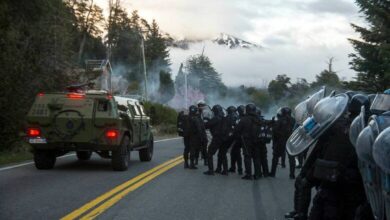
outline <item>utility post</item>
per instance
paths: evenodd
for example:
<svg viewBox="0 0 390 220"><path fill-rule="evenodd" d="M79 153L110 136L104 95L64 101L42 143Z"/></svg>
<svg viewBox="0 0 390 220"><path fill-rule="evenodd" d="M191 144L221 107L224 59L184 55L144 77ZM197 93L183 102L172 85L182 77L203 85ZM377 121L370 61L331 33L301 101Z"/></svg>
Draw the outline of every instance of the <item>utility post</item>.
<svg viewBox="0 0 390 220"><path fill-rule="evenodd" d="M140 34L141 40L141 47L143 63L144 81L144 89L145 101L148 101L147 82L147 76L146 67L145 54L145 50L144 39L142 35L143 34Z"/></svg>
<svg viewBox="0 0 390 220"><path fill-rule="evenodd" d="M184 73L185 85L185 109L188 109L188 78L187 73Z"/></svg>

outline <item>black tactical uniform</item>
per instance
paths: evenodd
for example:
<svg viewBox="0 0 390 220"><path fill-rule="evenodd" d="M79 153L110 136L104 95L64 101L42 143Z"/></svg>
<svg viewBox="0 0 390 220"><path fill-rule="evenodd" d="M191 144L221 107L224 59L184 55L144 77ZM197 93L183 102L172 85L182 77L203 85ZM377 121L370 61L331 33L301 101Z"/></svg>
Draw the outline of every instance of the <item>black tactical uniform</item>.
<svg viewBox="0 0 390 220"><path fill-rule="evenodd" d="M213 114L214 112L214 117L205 124L205 128L210 130L212 136L212 140L208 148L207 156L208 166L208 171L204 172L204 174L209 175L214 175L214 171L213 156L221 147L223 144L222 130L221 129L224 115L222 107L220 105L216 105L212 107Z"/></svg>
<svg viewBox="0 0 390 220"><path fill-rule="evenodd" d="M238 174L242 175L243 172L242 167L242 157L241 155L242 143L241 139L236 139L234 144L232 148L230 153L231 159L231 166L229 170L229 172L234 172L236 171L236 167L237 165L238 173ZM245 106L243 105L241 105L237 107L237 111L239 115L238 121L242 119L244 117L245 113Z"/></svg>
<svg viewBox="0 0 390 220"><path fill-rule="evenodd" d="M196 155L196 163L201 153L201 156L204 161L204 165L207 165L207 151L208 139L205 140L207 141L203 143L200 149L197 150ZM205 102L201 102L203 101L199 102L197 106L198 106L199 116L200 117L204 127L206 122L210 119L203 116L204 109L209 107L204 103Z"/></svg>
<svg viewBox="0 0 390 220"><path fill-rule="evenodd" d="M274 177L276 173L276 170L279 158L286 154L286 143L292 132L295 124L295 120L291 117L290 112L288 108L285 107L281 109L281 114L278 114L278 120L274 122L273 133L273 153L272 166L270 176ZM290 178L295 178L295 158L289 155Z"/></svg>
<svg viewBox="0 0 390 220"><path fill-rule="evenodd" d="M256 145L254 139L255 139L253 130L257 123L259 123L259 119L256 114L256 106L253 104L248 104L246 107L246 116L242 117L235 129L235 137L241 140L244 154L245 171L246 175L241 179L245 179L249 180L253 179L252 174L252 161L253 161L255 172L255 178L259 177L261 174L260 168L259 153L259 149Z"/></svg>
<svg viewBox="0 0 390 220"><path fill-rule="evenodd" d="M227 152L230 147L233 143L234 141L234 137L233 135L237 120L236 109L234 106L231 106L226 109L227 113L226 117L223 118L221 130L222 134L223 143L220 148L218 152L218 163L217 168L215 172L217 173L221 173L223 175L228 175L228 167Z"/></svg>
<svg viewBox="0 0 390 220"><path fill-rule="evenodd" d="M294 211L286 214L285 218L293 218L296 220L306 220L311 198L311 188L316 187L320 189L317 193L311 213L311 219L351 219L352 214L358 205L362 206L362 211L358 212L361 217L372 210L364 208L365 196L361 178L358 174L356 153L348 138L348 130L351 122L357 115L361 105L366 105L366 101L361 99L360 97L352 98L348 109L351 114L349 119L341 118L334 123L319 139L316 145L310 153L303 166L295 182L294 203ZM317 174L326 173L323 169L315 172L317 159L323 159L326 157L331 163L319 163L331 167L332 162L342 161L341 164L347 168L342 170L341 178L335 183L329 183L329 181L324 181L320 178L316 178ZM370 219L365 217L355 219ZM339 199L337 196L344 197Z"/></svg>
<svg viewBox="0 0 390 220"><path fill-rule="evenodd" d="M326 133L320 137L319 142L323 147L320 155L315 162L314 176L320 183L319 189L313 200L313 205L309 217L310 220L325 219L329 219L351 220L355 218L355 214L357 207L365 202L364 188L357 164L357 156L354 148L349 140L348 133L351 120L342 117L335 122ZM326 174L333 173L336 169L339 174L335 176Z"/></svg>
<svg viewBox="0 0 390 220"><path fill-rule="evenodd" d="M196 151L200 148L205 141L206 135L204 127L202 122L198 114L198 110L196 106L190 106L189 111L189 135L188 139L189 143L189 149L185 150L184 155L184 159L188 161L188 151L190 155L190 163L189 168L192 169L196 169L195 164L196 155Z"/></svg>
<svg viewBox="0 0 390 220"><path fill-rule="evenodd" d="M260 138L258 133L256 136L258 136L254 139L256 147L258 148L260 154L256 155L260 157L257 160L259 161L260 168L260 176L256 176L256 178L258 178L262 176L267 177L269 176L269 172L267 154L267 146L266 148L267 140L266 142L267 137L264 136L268 135L266 133L266 129L263 128L269 127L268 126L269 122L265 120L261 114L261 110L259 109L258 108L256 112L259 120L257 122L257 127L261 129L259 133L260 133Z"/></svg>
<svg viewBox="0 0 390 220"><path fill-rule="evenodd" d="M187 115L183 112L185 111L180 111L177 118L177 129L178 135L183 137L184 147L183 157L184 159L184 168L189 168L189 163L188 163L190 151L189 138L189 115Z"/></svg>

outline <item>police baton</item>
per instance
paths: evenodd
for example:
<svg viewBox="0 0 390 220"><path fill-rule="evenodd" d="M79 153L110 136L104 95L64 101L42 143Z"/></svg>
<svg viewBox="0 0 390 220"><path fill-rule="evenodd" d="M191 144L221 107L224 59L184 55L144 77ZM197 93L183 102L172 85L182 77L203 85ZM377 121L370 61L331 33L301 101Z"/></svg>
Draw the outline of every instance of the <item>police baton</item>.
<svg viewBox="0 0 390 220"><path fill-rule="evenodd" d="M246 155L249 155L248 149L246 145L245 141L242 135L240 136L241 138L242 144L245 151Z"/></svg>
<svg viewBox="0 0 390 220"><path fill-rule="evenodd" d="M230 154L232 150L235 144L236 144L236 140L234 140L230 145L228 151Z"/></svg>

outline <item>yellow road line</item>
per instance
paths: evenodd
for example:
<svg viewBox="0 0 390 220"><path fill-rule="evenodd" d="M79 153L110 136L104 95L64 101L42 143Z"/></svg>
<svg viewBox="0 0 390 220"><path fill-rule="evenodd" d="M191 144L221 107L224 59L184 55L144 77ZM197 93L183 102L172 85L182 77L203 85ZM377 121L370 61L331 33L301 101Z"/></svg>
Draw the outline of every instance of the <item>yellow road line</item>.
<svg viewBox="0 0 390 220"><path fill-rule="evenodd" d="M155 172L168 165L178 161L182 162L183 161L182 156L179 156L153 168L129 180L122 184L121 184L109 191L89 202L60 219L62 220L66 220L75 219L81 215L110 197L142 179Z"/></svg>
<svg viewBox="0 0 390 220"><path fill-rule="evenodd" d="M180 159L180 160L170 164L169 165L164 167L151 175L150 175L145 178L122 191L106 201L96 208L80 219L82 220L88 220L96 218L98 216L111 207L131 192L142 186L155 178L165 172L179 164L183 162L183 159Z"/></svg>

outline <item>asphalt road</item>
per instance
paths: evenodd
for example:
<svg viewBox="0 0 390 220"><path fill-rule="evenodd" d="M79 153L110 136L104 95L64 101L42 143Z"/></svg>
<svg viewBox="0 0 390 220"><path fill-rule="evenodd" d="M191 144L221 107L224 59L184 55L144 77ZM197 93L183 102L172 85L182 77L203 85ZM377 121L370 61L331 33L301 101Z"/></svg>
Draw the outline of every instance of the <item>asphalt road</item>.
<svg viewBox="0 0 390 220"><path fill-rule="evenodd" d="M0 219L59 219L65 217L69 219L75 217L79 218L114 219L218 219L253 219L270 220L283 219L284 214L292 209L292 198L294 181L288 178L288 168L282 169L278 168L277 178L265 178L255 181L249 181L241 180L239 174L232 174L228 176L206 176L201 173L207 169L201 164L198 170L184 170L182 160L178 158L183 151L183 144L181 139L173 139L155 143L154 159L150 162L140 162L138 158L138 152L133 152L129 170L124 172L114 172L111 168L110 160L102 159L95 155L90 161L80 162L72 155L58 159L54 170L43 171L35 169L34 165L30 164L9 168L0 168ZM269 159L271 151L269 146Z"/></svg>

